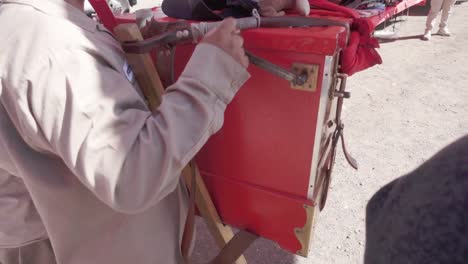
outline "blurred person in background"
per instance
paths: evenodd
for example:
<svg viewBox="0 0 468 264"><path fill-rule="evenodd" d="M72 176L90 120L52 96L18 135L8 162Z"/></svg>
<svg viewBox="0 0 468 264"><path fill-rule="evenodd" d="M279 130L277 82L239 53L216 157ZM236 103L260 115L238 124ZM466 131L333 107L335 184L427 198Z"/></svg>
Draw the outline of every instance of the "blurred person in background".
<svg viewBox="0 0 468 264"><path fill-rule="evenodd" d="M433 28L437 17L442 8L442 14L440 19L439 28L436 34L447 37L451 36L451 33L448 28L448 21L453 9L454 3L455 5L456 0L430 0L430 4L431 8L427 16L426 24L426 28L422 39L427 41L431 39L432 33Z"/></svg>

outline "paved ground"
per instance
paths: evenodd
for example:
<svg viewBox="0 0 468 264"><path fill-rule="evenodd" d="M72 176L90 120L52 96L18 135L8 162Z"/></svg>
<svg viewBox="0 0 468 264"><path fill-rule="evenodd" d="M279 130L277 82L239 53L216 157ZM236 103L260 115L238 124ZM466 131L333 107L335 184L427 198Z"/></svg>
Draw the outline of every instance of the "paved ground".
<svg viewBox="0 0 468 264"><path fill-rule="evenodd" d="M352 93L352 98L345 103L344 113L345 131L349 150L360 162L360 170L356 172L346 164L340 152L337 162L326 208L323 212L319 221L311 255L308 259L294 256L280 249L272 242L261 240L255 243L246 254L249 263L268 264L278 263L287 264L331 263L336 264L362 263L362 258L365 245L365 209L368 199L383 185L413 169L447 144L468 132L468 2L455 6L455 11L450 21L453 37L447 38L436 36L429 42L418 40L424 29L426 9L422 8L412 8L410 16L394 25L399 38L395 41L382 43L379 51L385 63L351 77L348 82L348 88ZM217 250L201 220L198 224L198 237L195 253L195 263L209 259ZM144 0L139 0L142 6L154 3Z"/></svg>

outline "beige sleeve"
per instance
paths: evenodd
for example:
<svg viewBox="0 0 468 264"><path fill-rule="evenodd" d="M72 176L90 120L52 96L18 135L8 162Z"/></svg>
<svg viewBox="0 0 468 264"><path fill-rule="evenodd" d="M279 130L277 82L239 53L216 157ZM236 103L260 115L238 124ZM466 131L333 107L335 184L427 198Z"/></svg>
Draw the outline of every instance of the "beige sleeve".
<svg viewBox="0 0 468 264"><path fill-rule="evenodd" d="M119 212L128 213L137 213L151 207L176 188L182 168L191 160L212 134L221 128L225 109L243 83L250 77L247 71L222 50L208 44L200 44L177 82L168 89L157 112L153 114L148 109L136 90L123 75L97 60L88 53L65 51L58 56L48 59L46 68L32 72L28 76L28 87L24 93L27 99L23 111L28 117L24 118L34 123L28 126L40 134L32 139L31 143L59 156L70 170L101 200Z"/></svg>

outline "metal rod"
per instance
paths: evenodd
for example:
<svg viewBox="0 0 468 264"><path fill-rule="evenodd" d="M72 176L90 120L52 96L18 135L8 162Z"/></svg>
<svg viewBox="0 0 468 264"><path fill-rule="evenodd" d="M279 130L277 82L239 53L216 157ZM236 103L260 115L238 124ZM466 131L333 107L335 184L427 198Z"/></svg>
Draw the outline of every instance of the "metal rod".
<svg viewBox="0 0 468 264"><path fill-rule="evenodd" d="M277 65L271 63L259 57L258 57L247 51L245 52L250 62L251 63L265 70L278 76L291 82L295 80L296 79L296 75L281 67Z"/></svg>
<svg viewBox="0 0 468 264"><path fill-rule="evenodd" d="M253 54L246 50L245 52L247 57L249 58L250 63L251 63L267 71L296 85L303 85L307 82L308 77L307 73L300 74L296 74L288 70L268 61Z"/></svg>

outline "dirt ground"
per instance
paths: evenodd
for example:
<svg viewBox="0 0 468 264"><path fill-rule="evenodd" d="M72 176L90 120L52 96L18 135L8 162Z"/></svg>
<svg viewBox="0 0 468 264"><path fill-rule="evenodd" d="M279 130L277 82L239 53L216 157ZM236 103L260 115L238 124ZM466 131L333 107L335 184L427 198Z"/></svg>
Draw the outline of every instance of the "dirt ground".
<svg viewBox="0 0 468 264"><path fill-rule="evenodd" d="M355 171L345 162L341 150L338 155L326 208L320 216L309 258L296 257L278 248L274 243L264 240L256 241L246 253L247 263L264 264L339 264L362 263L365 244L365 209L368 201L376 191L390 181L411 171L447 144L468 133L468 3L458 3L449 22L453 36L449 38L434 36L430 42L424 42L419 39L423 32L427 10L423 7L412 7L409 16L398 17L397 23L387 26L386 30L395 30L398 38L393 41L383 41L379 50L384 63L348 78L348 90L352 92L352 97L346 101L343 111L348 150L358 159L360 166L359 171ZM194 256L194 263L202 263L212 257L218 250L202 221L197 222L197 240ZM155 6L155 0L139 0L139 7Z"/></svg>
<svg viewBox="0 0 468 264"><path fill-rule="evenodd" d="M406 21L396 24L396 30L400 39L393 42L382 43L379 51L383 59L383 64L357 74L349 79L348 85L353 97L347 102L344 111L345 133L349 149L360 163L360 171L355 171L348 166L341 155L336 166L327 205L319 221L313 249L308 259L298 258L296 262L290 262L274 259L252 263L347 263L362 263L365 241L365 208L368 200L381 187L394 179L411 171L447 144L468 133L468 2L456 6L450 21L450 27L454 35L450 38L434 36L430 42L425 42L418 39L424 30L425 18L423 8L412 8Z"/></svg>
<svg viewBox="0 0 468 264"><path fill-rule="evenodd" d="M248 251L246 256L249 263L262 264L298 264L327 263L339 264L362 263L365 244L365 210L367 202L377 190L390 181L411 171L447 144L468 133L468 3L461 3L456 6L449 23L453 36L449 38L434 36L430 42L424 42L419 39L424 29L426 9L422 7L415 7L410 10L410 15L398 18L398 22L393 25L387 26L386 30L396 30L398 40L382 42L379 51L384 63L348 78L348 89L352 94L351 99L347 100L343 112L348 150L359 160L360 169L356 172L346 163L340 150L337 160L327 204L319 219L311 252L309 258L296 257L278 248L274 243L264 240L256 241ZM208 260L217 250L205 227L201 220L198 224L198 236L194 259L196 264L203 260Z"/></svg>

